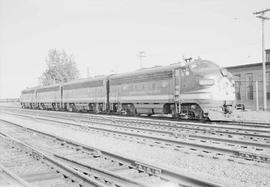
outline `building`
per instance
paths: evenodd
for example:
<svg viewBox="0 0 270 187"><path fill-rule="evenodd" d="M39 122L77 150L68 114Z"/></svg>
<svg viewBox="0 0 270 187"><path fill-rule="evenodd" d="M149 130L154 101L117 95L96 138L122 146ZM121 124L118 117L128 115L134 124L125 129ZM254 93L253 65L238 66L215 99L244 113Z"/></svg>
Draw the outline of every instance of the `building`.
<svg viewBox="0 0 270 187"><path fill-rule="evenodd" d="M270 62L270 49L267 49L265 50L266 54L266 62Z"/></svg>
<svg viewBox="0 0 270 187"><path fill-rule="evenodd" d="M235 81L236 104L244 104L246 109L255 110L258 102L259 108L261 111L263 108L263 84L262 67L262 63L256 63L254 64L239 65L235 66L225 67L228 71L232 73ZM267 50L266 51L266 71L267 103L267 110L270 111L270 49L269 49Z"/></svg>

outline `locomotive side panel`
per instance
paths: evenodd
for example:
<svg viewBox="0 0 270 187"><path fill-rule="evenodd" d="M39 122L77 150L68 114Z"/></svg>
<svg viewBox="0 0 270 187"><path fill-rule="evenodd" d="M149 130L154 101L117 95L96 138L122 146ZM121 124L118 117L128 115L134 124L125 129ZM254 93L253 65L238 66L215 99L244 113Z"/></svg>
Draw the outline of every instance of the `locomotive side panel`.
<svg viewBox="0 0 270 187"><path fill-rule="evenodd" d="M24 108L33 108L33 107L35 103L35 91L34 89L32 90L26 90L22 91L20 99L21 105Z"/></svg>
<svg viewBox="0 0 270 187"><path fill-rule="evenodd" d="M128 113L149 114L157 114L164 113L164 105L174 103L173 90L173 86L172 69L164 69L159 68L158 71L148 71L132 74L122 76L112 77L110 81L110 101L113 105L111 107L113 111L117 111L121 110Z"/></svg>
<svg viewBox="0 0 270 187"><path fill-rule="evenodd" d="M63 93L62 100L65 109L73 111L74 110L81 110L94 111L98 112L100 111L104 111L106 106L106 88L103 84L103 79L97 79L99 80L93 79L95 80L88 80L72 83L68 83L63 85L62 90L63 88Z"/></svg>
<svg viewBox="0 0 270 187"><path fill-rule="evenodd" d="M40 88L36 90L36 98L37 108L43 109L47 109L60 110L61 106L61 98L60 85L55 85L57 86L52 86Z"/></svg>

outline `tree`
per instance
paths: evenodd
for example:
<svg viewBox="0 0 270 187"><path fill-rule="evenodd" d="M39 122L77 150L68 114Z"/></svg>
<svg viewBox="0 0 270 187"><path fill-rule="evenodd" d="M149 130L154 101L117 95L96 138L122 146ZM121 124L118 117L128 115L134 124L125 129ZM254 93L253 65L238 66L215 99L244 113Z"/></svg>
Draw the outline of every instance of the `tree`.
<svg viewBox="0 0 270 187"><path fill-rule="evenodd" d="M54 49L50 49L47 58L46 57L47 68L43 73L40 78L41 83L45 86L47 85L51 85L57 83L62 83L77 79L79 76L79 72L77 68L76 64L72 55L68 55L65 51L61 51Z"/></svg>

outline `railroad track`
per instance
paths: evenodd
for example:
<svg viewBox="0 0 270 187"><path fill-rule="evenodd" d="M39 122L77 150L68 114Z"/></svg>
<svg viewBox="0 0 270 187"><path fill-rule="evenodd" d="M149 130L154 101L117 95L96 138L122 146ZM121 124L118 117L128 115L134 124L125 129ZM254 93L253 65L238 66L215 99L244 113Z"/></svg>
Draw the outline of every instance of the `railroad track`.
<svg viewBox="0 0 270 187"><path fill-rule="evenodd" d="M260 129L256 127L245 129L246 127L239 126L231 128L228 122L226 126L218 124L193 123L189 122L177 122L158 120L154 120L135 118L129 118L114 116L96 115L86 114L70 113L64 112L44 111L26 110L22 110L22 112L31 114L34 113L40 115L40 113L47 116L52 117L57 113L58 118L68 119L67 118L77 119L80 121L84 121L86 122L90 120L92 121L101 122L107 121L108 122L117 122L117 126L122 125L130 127L134 126L137 128L140 126L144 128L154 129L157 131L158 129L164 132L167 131L170 133L179 134L189 134L190 137L194 138L207 139L211 139L217 141L222 141L230 143L237 143L247 145L261 146L265 147L269 146L270 142L270 125L264 127Z"/></svg>
<svg viewBox="0 0 270 187"><path fill-rule="evenodd" d="M15 174L7 168L1 164L0 165L0 186L21 186L26 187L31 186L30 183L29 183L17 175Z"/></svg>
<svg viewBox="0 0 270 187"><path fill-rule="evenodd" d="M175 136L175 134L162 134L158 133L153 135L153 131L148 129L148 133L138 128L134 129L119 127L119 125L115 126L116 129L100 127L101 123L93 124L97 122L90 123L73 122L69 120L64 121L58 120L59 116L55 117L40 117L36 116L35 119L45 120L53 122L63 123L75 126L79 128L84 131L91 129L93 134L98 132L96 131L104 132L104 131L113 136L119 137L120 135L126 139L135 139L138 141L152 145L164 147L168 147L177 151L192 152L197 155L215 158L219 158L226 159L231 161L235 161L242 162L241 159L252 161L256 161L260 162L269 163L270 162L269 153L269 149L260 147L248 146L240 146L232 144L231 143L227 145L208 141L202 139L198 140L194 139L182 134ZM25 116L26 115L18 114L17 115ZM208 144L211 143L211 145Z"/></svg>
<svg viewBox="0 0 270 187"><path fill-rule="evenodd" d="M259 124L247 122L243 123L244 122L211 122L207 123L203 122L196 122L184 121L186 122L171 120L164 120L150 119L135 117L120 116L112 115L103 115L95 114L77 113L66 112L54 111L34 110L24 109L20 109L20 111L27 113L36 113L50 114L57 113L57 117L58 116L73 118L87 119L92 118L98 119L99 118L103 120L110 120L119 121L123 123L133 123L147 125L157 125L161 127L170 127L194 130L201 130L232 135L238 135L251 136L265 138L270 138L270 124Z"/></svg>
<svg viewBox="0 0 270 187"><path fill-rule="evenodd" d="M61 115L66 115L82 117L84 116L86 117L90 115L93 115L105 117L122 118L133 121L136 120L147 123L149 121L156 123L163 124L173 123L174 124L178 124L183 125L181 124L199 125L201 126L205 124L207 125L211 124L214 126L224 126L232 127L232 129L237 128L243 128L250 127L254 129L259 128L265 128L269 130L270 130L270 124L265 122L261 122L239 121L213 121L215 122L208 121L188 120L182 119L178 119L169 117L155 116L123 116L115 114L97 114L82 112L77 112L57 111L41 110L25 109L18 107L4 106L0 106L0 109L10 110L14 111L14 110L22 112L39 112L37 113L44 112L56 112L60 114Z"/></svg>
<svg viewBox="0 0 270 187"><path fill-rule="evenodd" d="M99 150L61 138L34 130L25 128L17 124L5 121L4 124L2 120L0 131L6 136L15 136L18 140L22 141L26 144L39 149L45 152L58 161L65 164L78 172L88 176L92 176L91 178L100 182L104 185L115 186L157 186L163 184L167 185L171 181L177 184L177 186L217 186L219 185L196 179L192 177L183 175L178 172L174 172L167 169L156 167L149 164L130 159Z"/></svg>
<svg viewBox="0 0 270 187"><path fill-rule="evenodd" d="M8 181L6 185L10 185L27 186L60 186L103 186L100 182L92 180L92 179L85 176L64 164L59 162L37 150L32 147L27 145L22 142L4 134L0 132L0 166L2 173L3 181Z"/></svg>
<svg viewBox="0 0 270 187"><path fill-rule="evenodd" d="M266 128L270 129L270 127L269 123L265 122L261 122L241 121L202 121L187 119L182 119L174 118L167 116L135 116L137 117L132 116L128 116L116 114L99 113L99 114L83 112L77 112L59 111L53 111L51 112L67 113L71 113L75 115L77 114L79 115L83 115L83 114L87 115L89 114L103 116L111 116L127 118L134 118L144 120L148 120L162 122L162 121L167 122L174 122L179 123L177 122L183 123L202 124L202 123L218 125L226 125L234 127L249 127L262 128ZM21 106L20 105L16 106L4 106L0 105L0 109L20 110L21 112L22 110L29 111L29 110L36 111L34 110L21 108ZM43 111L45 110L35 110L37 111Z"/></svg>
<svg viewBox="0 0 270 187"><path fill-rule="evenodd" d="M238 133L227 131L227 129L218 130L211 126L206 126L202 127L186 125L170 124L160 124L149 122L143 122L134 120L132 121L127 121L124 119L115 119L99 117L93 116L89 116L91 117L80 119L78 116L74 121L77 119L82 122L92 122L103 123L104 125L119 126L145 130L151 130L156 132L160 132L173 134L177 135L177 133L182 134L188 134L189 137L205 139L222 140L228 142L243 144L253 145L266 147L270 147L270 135L264 130L259 130L264 134L258 134L242 133ZM72 117L62 117L62 119L69 119ZM234 136L231 134L237 134L238 136ZM245 141L244 142L244 137L247 137ZM255 138L249 138L251 137L257 137ZM262 143L258 143L259 140ZM52 115L47 115L50 117ZM104 122L107 121L107 123ZM217 128L220 129L220 127ZM239 139L237 140L234 139Z"/></svg>
<svg viewBox="0 0 270 187"><path fill-rule="evenodd" d="M252 145L261 147L269 147L270 141L270 129L244 129L239 127L237 128L230 128L223 126L218 125L214 125L194 123L170 122L142 120L137 118L133 119L121 117L108 116L100 115L87 115L83 114L81 115L77 115L73 113L57 113L57 118L68 119L72 119L84 122L97 122L105 124L104 121L112 123L106 125L113 125L114 122L118 126L126 126L130 128L134 127L137 128L141 127L141 129L148 128L144 130L152 130L158 132L165 132L177 134L188 134L191 138L209 139L217 141L222 141L230 143L235 143L247 145ZM42 111L43 115L50 117L54 117L56 113L49 111L51 112ZM26 111L28 114L29 110ZM32 111L29 112L32 113ZM33 112L36 113L36 111Z"/></svg>
<svg viewBox="0 0 270 187"><path fill-rule="evenodd" d="M215 122L207 121L202 121L186 119L181 119L169 117L159 116L135 116L137 117L131 116L123 116L116 114L101 114L103 113L98 114L82 112L72 112L72 114L77 115L75 114L82 115L90 115L88 114L103 116L111 116L119 118L135 118L141 120L146 120L157 121L158 123L164 121L165 123L169 122L178 123L188 123L196 125L197 124L203 124L208 123L206 124L221 125L225 125L233 127L245 127L266 128L270 129L270 127L269 123L265 122L261 122L241 121L213 121ZM21 111L35 111L35 110L29 109L22 109L20 105L16 106L1 106L0 104L0 109L20 110ZM66 111L51 111L37 110L38 111L50 112L69 113L71 112Z"/></svg>

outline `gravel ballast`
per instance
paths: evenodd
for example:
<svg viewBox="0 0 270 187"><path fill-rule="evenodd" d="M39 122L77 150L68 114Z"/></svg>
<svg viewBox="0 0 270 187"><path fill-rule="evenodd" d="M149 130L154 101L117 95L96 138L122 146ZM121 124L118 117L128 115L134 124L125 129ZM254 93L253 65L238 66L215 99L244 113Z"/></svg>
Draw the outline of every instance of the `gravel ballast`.
<svg viewBox="0 0 270 187"><path fill-rule="evenodd" d="M123 155L129 158L139 159L143 162L150 162L154 164L157 163L168 168L170 168L185 174L190 175L196 178L203 179L225 186L270 186L270 165L261 166L257 166L251 163L249 164L243 164L230 161L197 156L190 153L186 153L156 146L151 146L133 141L127 141L120 137L118 138L113 137L100 133L90 131L88 132L84 132L80 130L51 122L42 122L38 120L33 120L25 119L4 114L1 113L1 118L21 125L30 128L69 139L75 141L113 153Z"/></svg>

